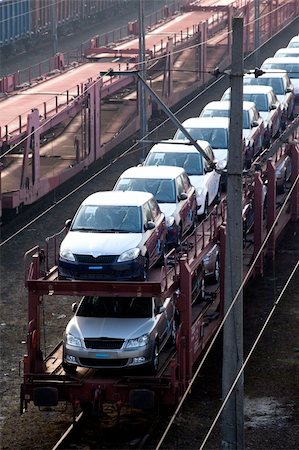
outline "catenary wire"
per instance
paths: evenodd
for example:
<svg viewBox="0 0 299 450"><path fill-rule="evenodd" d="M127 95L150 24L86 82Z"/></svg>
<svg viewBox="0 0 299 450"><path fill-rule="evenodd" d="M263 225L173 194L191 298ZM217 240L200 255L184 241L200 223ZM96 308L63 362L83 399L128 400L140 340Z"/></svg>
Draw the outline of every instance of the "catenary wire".
<svg viewBox="0 0 299 450"><path fill-rule="evenodd" d="M223 410L232 392L236 385L255 349L273 314L288 286L290 282L294 277L295 273L299 266L299 261L297 261L283 288L274 304L263 325L249 352L237 374L227 394L224 399L222 404L217 413L214 420L205 437L201 445L199 450L203 450L204 446L206 443Z"/></svg>
<svg viewBox="0 0 299 450"><path fill-rule="evenodd" d="M159 442L155 448L155 450L159 450L178 413L180 411L181 407L190 391L191 388L195 380L205 361L226 321L228 316L233 308L243 288L249 279L253 270L254 270L255 265L262 253L266 244L268 241L290 197L296 186L299 181L299 174L298 174L286 197L286 198L281 207L260 248L252 262L243 280L230 305L219 326L206 351L204 356L194 374L187 389L186 390L183 395L162 436Z"/></svg>

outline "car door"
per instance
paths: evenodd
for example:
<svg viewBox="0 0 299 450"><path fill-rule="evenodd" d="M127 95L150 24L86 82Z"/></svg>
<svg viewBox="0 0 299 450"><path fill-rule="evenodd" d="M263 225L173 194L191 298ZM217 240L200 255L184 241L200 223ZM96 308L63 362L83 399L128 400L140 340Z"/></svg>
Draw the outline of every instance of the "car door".
<svg viewBox="0 0 299 450"><path fill-rule="evenodd" d="M269 105L271 109L272 123L273 136L277 135L281 127L281 112L280 105L274 92L269 92L268 97Z"/></svg>
<svg viewBox="0 0 299 450"><path fill-rule="evenodd" d="M182 226L182 230L183 234L193 225L195 219L196 205L195 189L191 184L189 178L185 172L177 177L176 182L179 207L179 212L181 219ZM182 194L187 194L187 199L181 199Z"/></svg>
<svg viewBox="0 0 299 450"><path fill-rule="evenodd" d="M166 232L167 234L166 222L163 214L162 214L158 204L154 198L148 201L150 212L151 210L152 219L156 225L155 229L156 237L156 243L154 251L155 258L159 259L163 253L166 241Z"/></svg>
<svg viewBox="0 0 299 450"><path fill-rule="evenodd" d="M204 161L205 181L209 198L209 205L212 203L215 198L217 194L219 189L220 176L215 170L211 170L207 168L208 164L206 160ZM215 156L211 147L210 146L205 149L206 155L213 161L215 160Z"/></svg>
<svg viewBox="0 0 299 450"><path fill-rule="evenodd" d="M146 246L147 252L149 256L149 266L152 266L156 260L156 256L157 238L156 225L155 228L150 230L145 228L144 235L145 233L144 242L145 240L144 245ZM148 223L148 222L153 221L153 219L150 207L148 202L147 202L142 206L143 212L143 226L146 227Z"/></svg>

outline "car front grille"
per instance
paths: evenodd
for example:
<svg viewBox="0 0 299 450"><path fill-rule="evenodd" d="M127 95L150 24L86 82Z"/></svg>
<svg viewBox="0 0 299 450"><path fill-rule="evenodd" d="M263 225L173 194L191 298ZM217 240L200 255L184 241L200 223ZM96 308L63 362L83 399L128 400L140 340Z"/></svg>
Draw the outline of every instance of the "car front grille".
<svg viewBox="0 0 299 450"><path fill-rule="evenodd" d="M128 359L100 359L84 358L80 358L80 364L92 368L109 367L113 368L114 367L124 367L128 364Z"/></svg>
<svg viewBox="0 0 299 450"><path fill-rule="evenodd" d="M86 255L76 254L75 257L77 262L81 263L92 264L108 264L115 263L117 260L118 256L112 255L101 255L97 257L93 257L92 255Z"/></svg>
<svg viewBox="0 0 299 450"><path fill-rule="evenodd" d="M120 349L124 343L124 339L107 339L103 338L99 339L92 338L84 339L84 340L86 348L95 349Z"/></svg>

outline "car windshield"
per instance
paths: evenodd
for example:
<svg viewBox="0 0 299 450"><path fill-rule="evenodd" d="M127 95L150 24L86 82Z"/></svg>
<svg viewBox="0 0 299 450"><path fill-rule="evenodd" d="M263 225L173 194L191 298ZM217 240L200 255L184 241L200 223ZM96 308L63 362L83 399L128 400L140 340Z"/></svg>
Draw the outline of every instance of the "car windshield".
<svg viewBox="0 0 299 450"><path fill-rule="evenodd" d="M208 110L204 110L202 114L202 117L229 117L230 113L230 110L228 109L222 109L224 110L216 109L206 109ZM250 127L249 116L248 112L249 111L243 110L243 129L249 129Z"/></svg>
<svg viewBox="0 0 299 450"><path fill-rule="evenodd" d="M262 69L277 69L284 70L288 72L290 78L299 79L299 62L298 64L294 63L278 63L274 62L276 63L265 63L265 65L263 65Z"/></svg>
<svg viewBox="0 0 299 450"><path fill-rule="evenodd" d="M228 148L228 132L226 128L186 128L188 132L194 140L201 140L208 141L213 149L224 149ZM175 135L175 139L185 139L184 135L179 129Z"/></svg>
<svg viewBox="0 0 299 450"><path fill-rule="evenodd" d="M271 86L276 94L279 95L284 95L284 86L282 78L263 77L261 78L248 78L244 77L244 84L247 85L264 85Z"/></svg>
<svg viewBox="0 0 299 450"><path fill-rule="evenodd" d="M119 181L115 189L120 190L143 191L152 193L156 199L158 203L176 203L175 182L173 179L154 179L144 178L146 179L138 178L123 178L119 180Z"/></svg>
<svg viewBox="0 0 299 450"><path fill-rule="evenodd" d="M141 211L139 207L135 206L105 205L83 205L79 210L73 221L71 228L72 231L108 232L112 232L127 233L125 232L142 233L142 228Z"/></svg>
<svg viewBox="0 0 299 450"><path fill-rule="evenodd" d="M153 303L151 297L116 297L118 298L110 297L84 297L77 310L76 315L82 317L111 318L151 318L153 313L152 308Z"/></svg>
<svg viewBox="0 0 299 450"><path fill-rule="evenodd" d="M259 111L269 111L268 98L269 97L265 94L244 93L243 95L243 99L246 101L250 101L255 103L256 106Z"/></svg>
<svg viewBox="0 0 299 450"><path fill-rule="evenodd" d="M203 175L203 169L202 158L199 153L182 153L154 152L150 152L147 159L145 164L151 166L155 165L183 167L189 176L194 175Z"/></svg>

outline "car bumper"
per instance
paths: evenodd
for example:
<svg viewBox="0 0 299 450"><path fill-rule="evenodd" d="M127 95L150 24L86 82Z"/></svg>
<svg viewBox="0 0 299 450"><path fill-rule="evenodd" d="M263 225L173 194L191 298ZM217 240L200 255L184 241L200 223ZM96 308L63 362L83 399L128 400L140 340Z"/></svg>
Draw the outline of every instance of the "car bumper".
<svg viewBox="0 0 299 450"><path fill-rule="evenodd" d="M59 277L63 279L90 280L108 280L106 281L120 280L127 281L125 280L140 279L144 277L143 268L144 258L140 256L134 260L118 263L98 264L67 262L63 260L59 260L58 269Z"/></svg>
<svg viewBox="0 0 299 450"><path fill-rule="evenodd" d="M66 345L64 348L64 362L72 365L89 368L102 368L111 369L113 368L118 369L142 366L151 362L152 346L149 345L143 348L128 350L117 350L87 349L79 348Z"/></svg>

